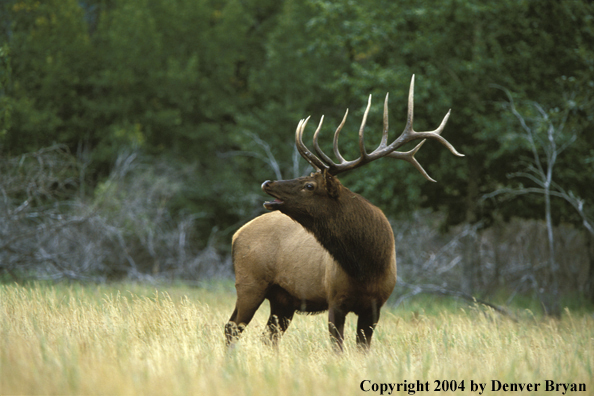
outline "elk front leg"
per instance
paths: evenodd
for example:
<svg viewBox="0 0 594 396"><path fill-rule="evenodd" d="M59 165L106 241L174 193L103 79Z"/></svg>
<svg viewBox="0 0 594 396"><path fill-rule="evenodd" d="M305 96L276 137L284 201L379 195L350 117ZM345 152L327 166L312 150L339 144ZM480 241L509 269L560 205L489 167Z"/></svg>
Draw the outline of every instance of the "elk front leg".
<svg viewBox="0 0 594 396"><path fill-rule="evenodd" d="M372 304L372 308L367 311L359 314L357 325L357 345L365 350L369 349L374 330L379 320L380 309L375 305L377 304Z"/></svg>
<svg viewBox="0 0 594 396"><path fill-rule="evenodd" d="M226 344L229 346L239 338L239 335L243 329L238 328L236 321L237 319L237 306L233 312L228 322L225 326Z"/></svg>
<svg viewBox="0 0 594 396"><path fill-rule="evenodd" d="M343 340L345 317L346 319L346 313L339 308L335 307L330 307L328 319L329 323L329 331L335 347L336 348L341 351L343 350Z"/></svg>

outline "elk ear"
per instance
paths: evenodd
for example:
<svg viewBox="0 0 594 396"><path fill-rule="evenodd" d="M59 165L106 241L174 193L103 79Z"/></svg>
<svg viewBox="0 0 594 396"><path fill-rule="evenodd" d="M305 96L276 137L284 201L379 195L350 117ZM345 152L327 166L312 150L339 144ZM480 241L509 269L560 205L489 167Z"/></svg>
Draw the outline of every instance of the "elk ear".
<svg viewBox="0 0 594 396"><path fill-rule="evenodd" d="M324 168L323 173L323 174L326 190L331 198L337 198L339 194L340 187L340 183L337 178L332 175L325 169Z"/></svg>

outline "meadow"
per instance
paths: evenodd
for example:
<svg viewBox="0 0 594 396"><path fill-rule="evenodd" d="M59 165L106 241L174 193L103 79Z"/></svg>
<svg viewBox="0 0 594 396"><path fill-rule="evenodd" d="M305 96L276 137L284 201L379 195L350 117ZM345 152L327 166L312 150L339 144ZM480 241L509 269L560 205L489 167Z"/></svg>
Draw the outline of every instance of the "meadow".
<svg viewBox="0 0 594 396"><path fill-rule="evenodd" d="M224 326L234 307L235 293L231 281L217 281L198 287L175 285L154 286L130 283L95 285L0 284L0 395L314 395L447 394L480 395L480 384L486 385L481 394L505 394L521 389L527 394L594 394L594 318L591 313L579 313L566 310L560 319L545 318L525 310L516 310L517 321L479 305L446 304L434 298L426 298L397 309L385 308L369 353L357 350L354 340L355 316L347 316L345 351L340 354L333 351L327 332L326 315L297 316L277 348L263 344L262 336L268 313L268 307L262 307L235 347L228 350L224 343ZM577 391L565 391L563 384L576 384ZM528 384L532 384L532 392L526 391ZM548 388L554 382L558 387Z"/></svg>

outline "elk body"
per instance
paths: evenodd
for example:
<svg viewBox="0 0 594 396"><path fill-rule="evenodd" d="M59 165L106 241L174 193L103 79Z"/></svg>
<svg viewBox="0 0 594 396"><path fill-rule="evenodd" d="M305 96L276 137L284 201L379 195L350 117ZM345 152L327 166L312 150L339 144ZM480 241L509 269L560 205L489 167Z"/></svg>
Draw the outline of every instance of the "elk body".
<svg viewBox="0 0 594 396"><path fill-rule="evenodd" d="M382 157L403 159L413 164L428 180L432 180L414 157L424 141L408 152L395 151L408 142L419 139L436 139L456 155L461 156L441 135L449 116L449 111L436 131L416 132L412 128L413 114L414 80L413 75L409 93L407 124L403 132L395 141L388 145L388 95L384 103L384 125L381 143L375 151L367 153L364 144L364 129L371 102L370 95L359 133L360 158L347 162L338 151L338 137L349 111L335 132L333 150L339 162L335 164L319 147L317 138L323 122L323 116L314 135L314 154L303 144L302 135L308 119L300 120L296 132L296 145L299 152L317 171L309 176L283 181L265 181L261 189L275 199L263 205L272 212L258 217L246 224L235 233L232 243L237 295L236 306L225 328L227 343L232 343L249 323L262 302L267 298L270 303L270 315L267 325L270 337L274 341L285 332L295 313L315 313L328 310L329 333L341 349L346 314L352 312L358 315L357 330L357 345L368 347L380 315L380 310L390 295L396 283L396 260L394 236L389 222L381 210L362 197L342 185L336 175Z"/></svg>

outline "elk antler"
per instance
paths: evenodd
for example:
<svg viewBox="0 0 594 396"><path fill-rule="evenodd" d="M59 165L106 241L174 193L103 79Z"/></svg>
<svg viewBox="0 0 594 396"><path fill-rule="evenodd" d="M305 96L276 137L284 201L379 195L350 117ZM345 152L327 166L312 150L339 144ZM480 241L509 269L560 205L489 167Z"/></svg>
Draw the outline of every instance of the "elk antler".
<svg viewBox="0 0 594 396"><path fill-rule="evenodd" d="M414 74L411 80L408 103L407 123L402 134L388 146L388 93L385 99L384 106L382 139L379 146L371 153L367 153L364 143L364 130L371 103L371 94L369 98L359 131L359 143L360 157L349 162L343 158L338 149L338 136L345 123L348 114L347 110L341 123L336 130L333 143L333 151L339 161L338 165L321 150L318 144L318 135L321 129L324 117L322 117L313 137L314 150L318 156L314 155L304 144L302 138L304 130L309 118L300 120L296 130L296 146L300 154L315 168L319 170L327 170L330 174L335 175L361 166L382 157L388 157L406 160L412 164L430 181L435 181L426 172L414 157L416 153L427 139L433 139L438 141L448 148L454 155L461 157L465 155L459 153L441 134L449 118L451 109L446 115L438 128L433 131L423 132L417 132L413 130L414 86ZM415 148L406 152L395 151L408 142L419 139L423 139Z"/></svg>

